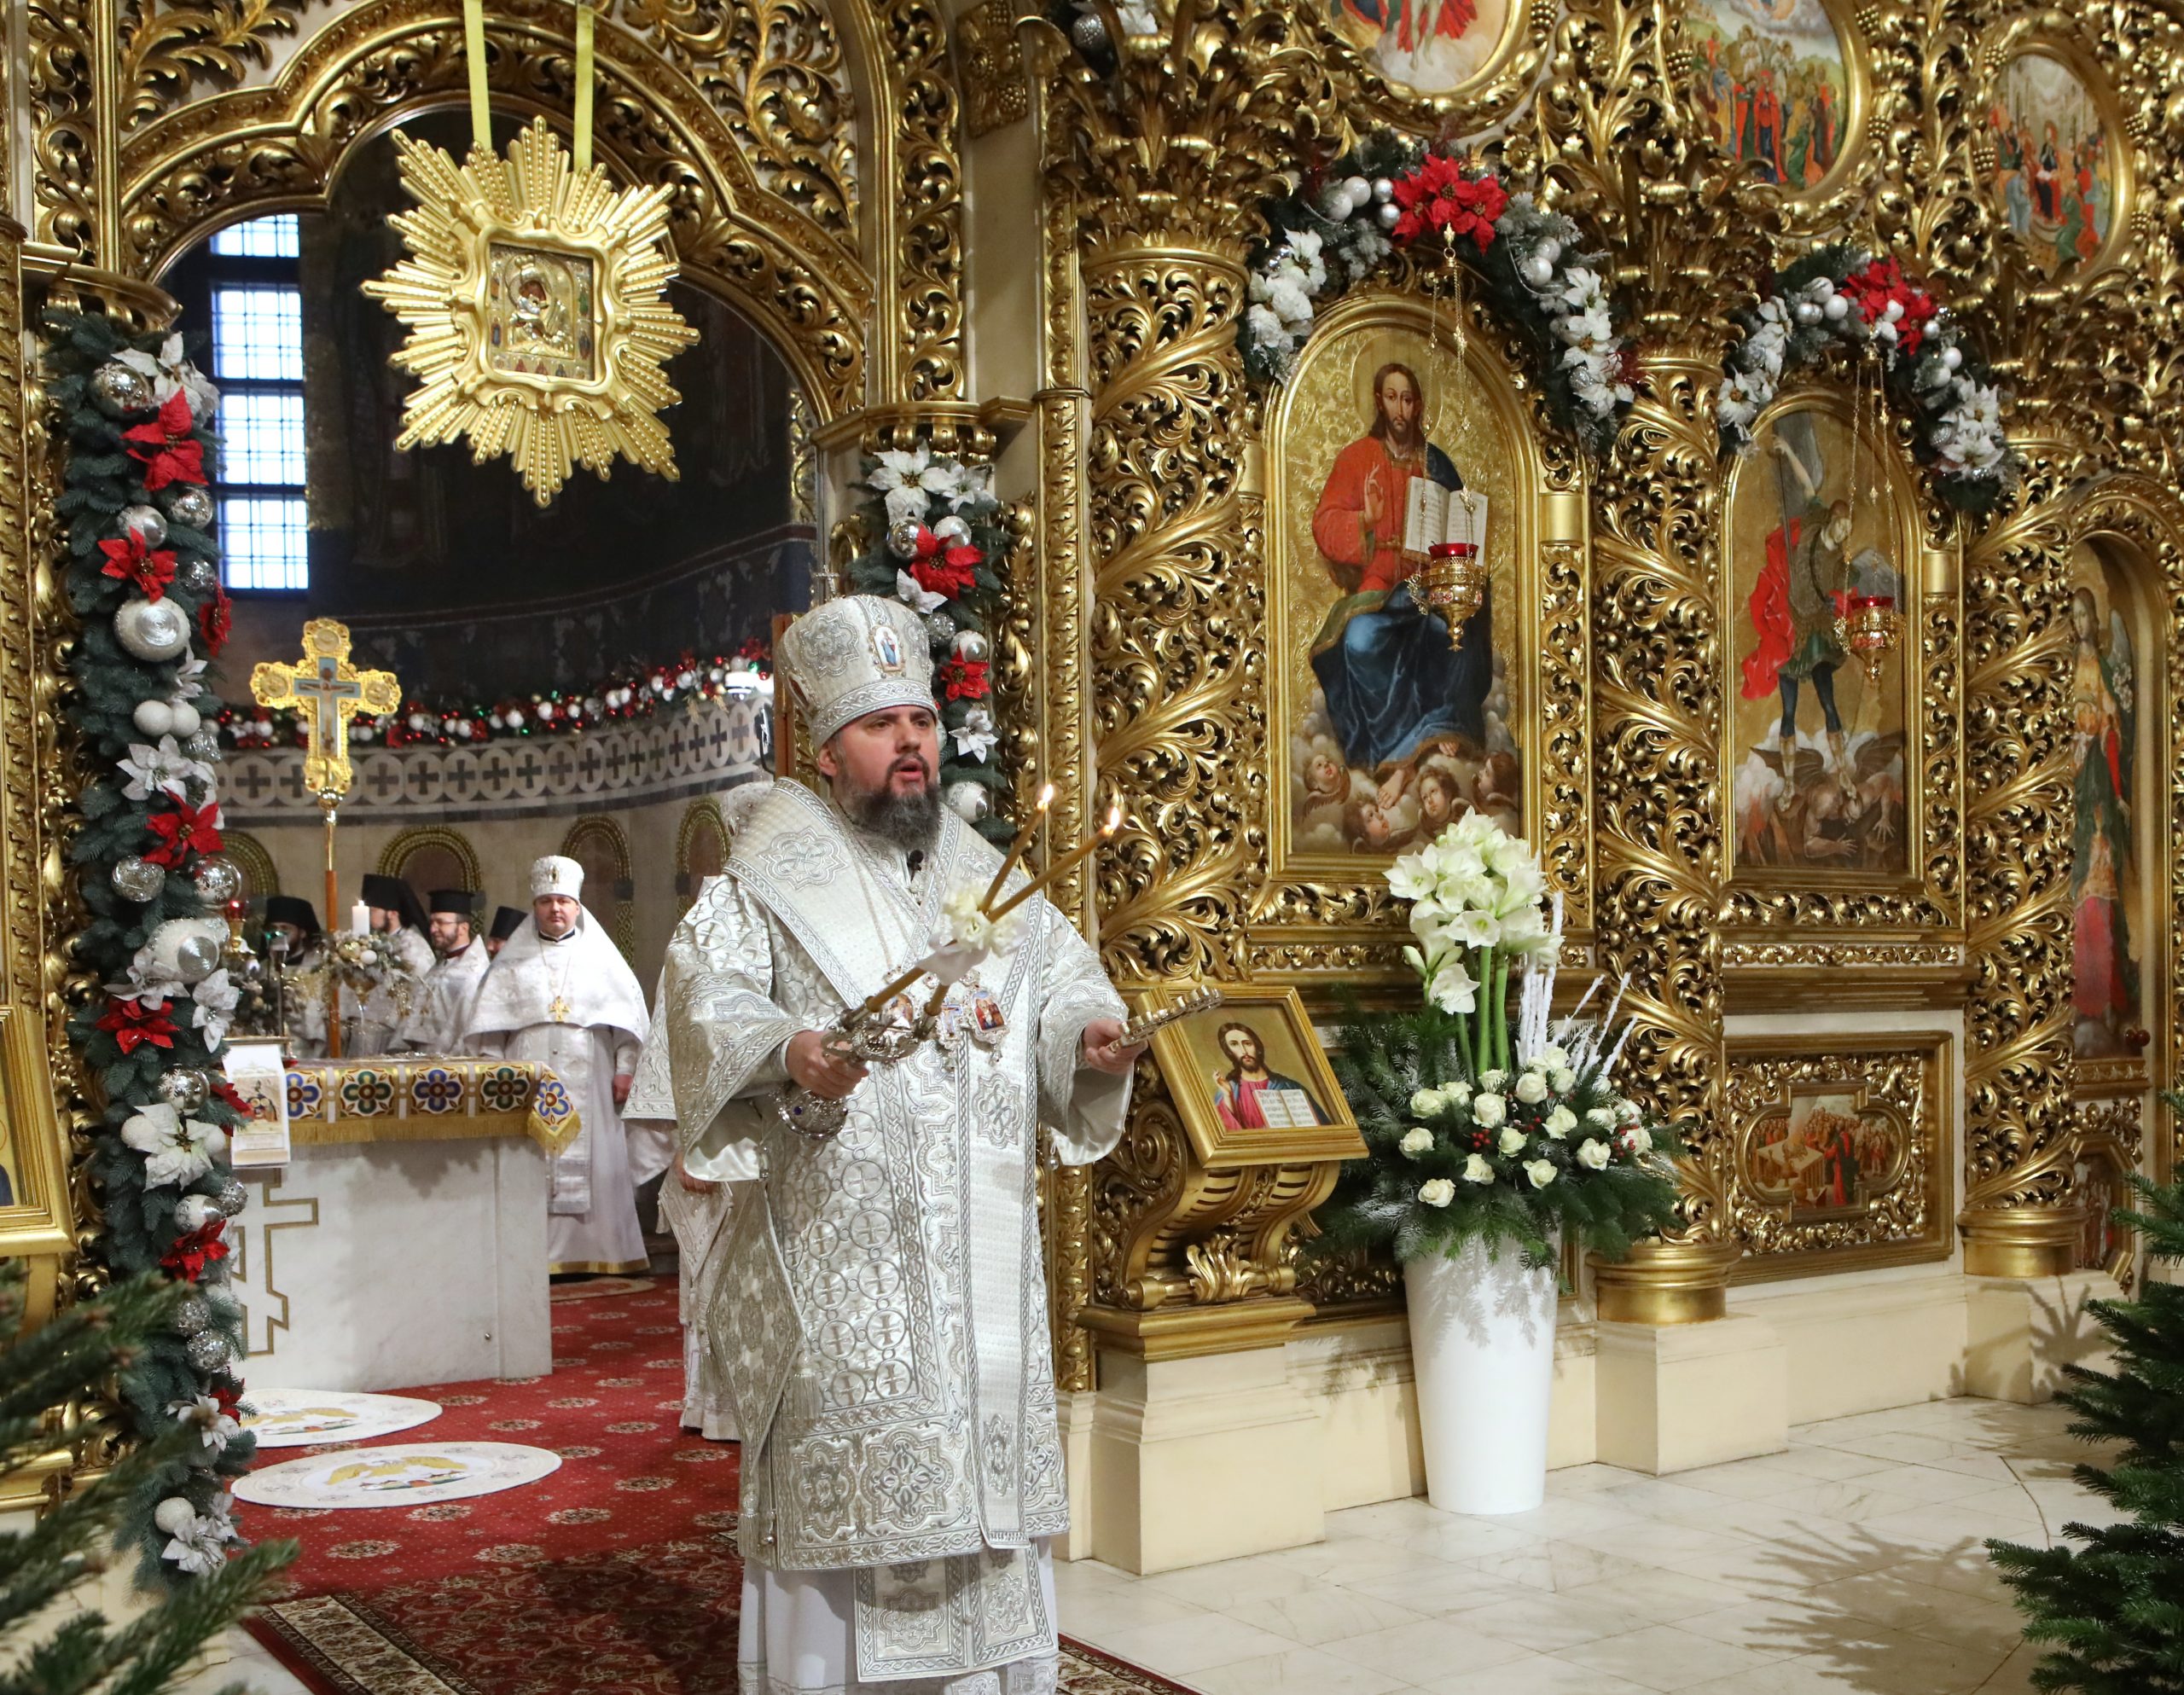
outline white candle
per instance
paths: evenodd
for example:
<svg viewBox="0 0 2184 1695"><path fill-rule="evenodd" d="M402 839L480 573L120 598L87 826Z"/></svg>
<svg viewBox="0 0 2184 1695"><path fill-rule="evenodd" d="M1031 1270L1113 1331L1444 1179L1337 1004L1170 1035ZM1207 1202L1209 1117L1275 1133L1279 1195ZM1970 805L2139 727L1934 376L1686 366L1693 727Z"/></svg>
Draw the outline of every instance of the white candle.
<svg viewBox="0 0 2184 1695"><path fill-rule="evenodd" d="M351 908L351 931L359 935L369 933L371 928L370 910L367 903L358 900Z"/></svg>

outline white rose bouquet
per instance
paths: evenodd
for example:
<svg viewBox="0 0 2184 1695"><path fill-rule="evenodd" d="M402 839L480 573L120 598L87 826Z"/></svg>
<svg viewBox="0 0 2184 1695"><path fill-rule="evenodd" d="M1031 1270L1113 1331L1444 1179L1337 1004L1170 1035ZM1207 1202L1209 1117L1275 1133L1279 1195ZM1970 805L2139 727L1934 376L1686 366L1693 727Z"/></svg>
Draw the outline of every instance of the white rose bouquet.
<svg viewBox="0 0 2184 1695"><path fill-rule="evenodd" d="M1391 892L1413 902L1406 960L1419 974L1426 1006L1416 1013L1353 1015L1333 1063L1368 1146L1368 1158L1348 1163L1319 1222L1316 1251L1386 1246L1398 1260L1454 1252L1471 1239L1514 1245L1528 1266L1551 1264L1555 1232L1614 1258L1673 1221L1677 1198L1672 1139L1614 1087L1611 1077L1621 1051L1613 1001L1598 1020L1583 1016L1598 983L1567 1018L1549 1017L1561 931L1559 901L1549 912L1543 875L1530 847L1476 813L1452 825L1428 847L1398 859L1388 875ZM1511 961L1519 964L1518 1016L1507 1012Z"/></svg>

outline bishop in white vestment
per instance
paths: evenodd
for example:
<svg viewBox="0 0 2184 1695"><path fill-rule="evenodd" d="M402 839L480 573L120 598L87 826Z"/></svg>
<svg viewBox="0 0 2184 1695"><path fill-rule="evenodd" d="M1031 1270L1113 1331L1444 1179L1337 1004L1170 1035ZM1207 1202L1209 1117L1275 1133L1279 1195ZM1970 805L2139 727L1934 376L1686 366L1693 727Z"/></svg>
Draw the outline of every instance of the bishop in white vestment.
<svg viewBox="0 0 2184 1695"><path fill-rule="evenodd" d="M429 894L428 938L436 956L402 1031L404 1044L412 1051L433 1054L457 1054L465 1051L463 1042L473 1001L491 959L473 924L475 896L469 891L442 890Z"/></svg>
<svg viewBox="0 0 2184 1695"><path fill-rule="evenodd" d="M1048 1540L1067 1527L1036 1200L1041 1123L1065 1164L1096 1159L1120 1139L1136 1050L1121 1048L1123 1007L1084 941L1043 898L1026 902L992 953L950 990L942 1040L869 1071L827 1033L841 1012L928 955L951 893L982 894L1002 863L993 847L937 804L937 729L925 632L915 612L893 601L855 596L824 603L795 622L781 641L829 792L777 782L737 832L724 874L700 897L670 943L664 980L673 1108L689 1174L729 1183L729 1214L706 1322L743 1439L740 1538L746 1565L739 1657L742 1695L1043 1695L1055 1687L1057 1646ZM815 1141L785 1125L775 1103L792 1081L850 1107L839 1134Z"/></svg>
<svg viewBox="0 0 2184 1695"><path fill-rule="evenodd" d="M580 1134L550 1164L549 1270L555 1274L642 1272L648 1263L635 1202L621 1105L630 1092L648 1019L642 990L619 949L580 900L583 868L572 859L550 855L531 867L532 914L525 919L487 970L472 1007L463 1042L474 1054L545 1064L561 1079L581 1118Z"/></svg>

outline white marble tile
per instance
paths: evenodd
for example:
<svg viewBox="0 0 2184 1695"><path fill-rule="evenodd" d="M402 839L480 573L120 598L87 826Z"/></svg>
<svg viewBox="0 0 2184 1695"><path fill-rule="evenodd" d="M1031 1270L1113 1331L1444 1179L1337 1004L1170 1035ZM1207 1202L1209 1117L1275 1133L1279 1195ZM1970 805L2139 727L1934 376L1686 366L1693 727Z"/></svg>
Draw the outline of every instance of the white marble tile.
<svg viewBox="0 0 2184 1695"><path fill-rule="evenodd" d="M1400 1678L1301 1646L1277 1654L1262 1656L1193 1672L1188 1679L1193 1687L1206 1695L1390 1695L1414 1687Z"/></svg>
<svg viewBox="0 0 2184 1695"><path fill-rule="evenodd" d="M1552 1498L1581 1495L1640 1479L1645 1474L1602 1464L1588 1464L1551 1471L1547 1480L1547 1495Z"/></svg>
<svg viewBox="0 0 2184 1695"><path fill-rule="evenodd" d="M1785 1655L1725 1644L1674 1625L1662 1625L1560 1651L1559 1657L1663 1692L1680 1692L1702 1683L1752 1672Z"/></svg>
<svg viewBox="0 0 2184 1695"><path fill-rule="evenodd" d="M1531 1592L1520 1586L1490 1577L1475 1568L1418 1557L1408 1570L1344 1585L1359 1593L1393 1603L1422 1617L1449 1617L1519 1599Z"/></svg>
<svg viewBox="0 0 2184 1695"><path fill-rule="evenodd" d="M1823 1605L1906 1634L1967 1647L1990 1650L1997 1662L2018 1642L2022 1621L2014 1608L1912 1581L1893 1570L1863 1574L1815 1588L1811 1593Z"/></svg>
<svg viewBox="0 0 2184 1695"><path fill-rule="evenodd" d="M1331 1640L1320 1646L1322 1651L1414 1683L1446 1676L1455 1668L1487 1668L1528 1657L1531 1651L1470 1627L1461 1617L1428 1619L1387 1629Z"/></svg>
<svg viewBox="0 0 2184 1695"><path fill-rule="evenodd" d="M1912 1495L1895 1494L1873 1485L1869 1476L1853 1479L1814 1482L1803 1488L1769 1498L1767 1505L1791 1512L1809 1513L1851 1523L1908 1511L1925 1503Z"/></svg>
<svg viewBox="0 0 2184 1695"><path fill-rule="evenodd" d="M1210 1616L1204 1609L1171 1597L1133 1592L1097 1592L1083 1595L1066 1595L1057 1591L1057 1616L1061 1631L1104 1646L1114 1636L1143 1628Z"/></svg>
<svg viewBox="0 0 2184 1695"><path fill-rule="evenodd" d="M1302 1645L1311 1646L1418 1622L1426 1615L1398 1604L1351 1589L1329 1585L1292 1595L1271 1597L1228 1610L1228 1616Z"/></svg>
<svg viewBox="0 0 2184 1695"><path fill-rule="evenodd" d="M1823 1481L1838 1481L1890 1469L1894 1461L1862 1453L1852 1453L1832 1447L1794 1444L1784 1453L1766 1456L1765 1464L1808 1478Z"/></svg>
<svg viewBox="0 0 2184 1695"><path fill-rule="evenodd" d="M1123 1659L1172 1677L1184 1678L1205 1669L1252 1658L1282 1655L1297 1645L1287 1639L1215 1613L1199 1613L1186 1617L1120 1630L1108 1636L1087 1639Z"/></svg>
<svg viewBox="0 0 2184 1695"><path fill-rule="evenodd" d="M1637 1556L1649 1549L1654 1526L1644 1526L1639 1534L1622 1540L1624 1553L1613 1553L1602 1547L1567 1541L1548 1542L1473 1560L1470 1565L1489 1577L1536 1590L1565 1591L1629 1577L1652 1568L1652 1561Z"/></svg>
<svg viewBox="0 0 2184 1695"><path fill-rule="evenodd" d="M1723 1607L1758 1599L1767 1591L1720 1579L1650 1569L1637 1575L1564 1592L1567 1598L1627 1609L1662 1622L1674 1622L1690 1616L1716 1611Z"/></svg>
<svg viewBox="0 0 2184 1695"><path fill-rule="evenodd" d="M1468 1626L1542 1654L1647 1628L1656 1621L1638 1612L1594 1600L1576 1600L1558 1593L1541 1593L1477 1610L1463 1621Z"/></svg>
<svg viewBox="0 0 2184 1695"><path fill-rule="evenodd" d="M1487 1669L1463 1670L1446 1679L1419 1686L1430 1695L1652 1695L1646 1687L1555 1657L1537 1656Z"/></svg>
<svg viewBox="0 0 2184 1695"><path fill-rule="evenodd" d="M1316 1571L1278 1564L1275 1556L1262 1556L1168 1571L1141 1579L1136 1592L1158 1595L1217 1611L1225 1611L1258 1599L1304 1592L1322 1581Z"/></svg>

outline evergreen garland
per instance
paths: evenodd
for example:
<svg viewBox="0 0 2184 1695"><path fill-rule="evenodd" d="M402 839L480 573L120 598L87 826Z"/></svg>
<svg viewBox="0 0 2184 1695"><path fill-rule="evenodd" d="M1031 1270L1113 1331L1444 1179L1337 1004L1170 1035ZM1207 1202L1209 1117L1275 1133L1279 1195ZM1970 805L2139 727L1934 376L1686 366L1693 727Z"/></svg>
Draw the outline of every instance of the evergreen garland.
<svg viewBox="0 0 2184 1695"><path fill-rule="evenodd" d="M864 485L869 494L860 508L863 542L845 572L851 592L904 601L924 617L932 662L940 727L939 785L948 804L990 839L1007 840L1012 831L992 810L1008 785L990 754L998 738L991 705L992 631L999 616L1003 584L996 566L1012 545L1002 507L990 491L990 471L921 447L868 457Z"/></svg>
<svg viewBox="0 0 2184 1695"><path fill-rule="evenodd" d="M216 439L205 427L218 395L183 359L179 338L130 334L103 316L49 310L44 316L46 391L67 455L58 515L67 599L83 626L71 645L63 710L89 773L68 856L86 917L72 958L97 986L75 998L67 1029L84 1060L99 1116L89 1164L105 1218L99 1252L117 1283L162 1274L193 1291L165 1307L120 1363L119 1396L144 1462L130 1469L121 1536L141 1551L148 1575L218 1572L237 1535L229 1520L225 1480L247 1470L256 1443L239 1425L241 1307L227 1286L225 1225L246 1198L227 1170L227 1138L244 1114L219 1065L234 991L223 970L175 972L160 926L194 919L207 940L225 937L222 911L235 880L221 850L212 765L220 755L194 645L209 659L225 639L229 608L212 539L202 525ZM116 616L164 597L187 616L190 639L174 657L150 662L131 653L117 636ZM208 715L187 734L154 734L146 724L196 718L200 699Z"/></svg>
<svg viewBox="0 0 2184 1695"><path fill-rule="evenodd" d="M2068 1428L2081 1439L2121 1443L2121 1453L2111 1466L2082 1463L2073 1469L2077 1480L2129 1517L2107 1526L2066 1524L2062 1533L2077 1544L2036 1548L1990 1540L1988 1549L2027 1619L2026 1637L2051 1646L2031 1674L2036 1688L2098 1695L2184 1695L2184 1284L2154 1280L2149 1267L2136 1298L2088 1303L2113 1340L2116 1371L2064 1367L2074 1386L2058 1398L2079 1415ZM2143 1207L2116 1216L2144 1236L2149 1259L2184 1266L2184 1182L2159 1187L2135 1174L2129 1179ZM2169 1094L2170 1108L2184 1112L2184 1096Z"/></svg>
<svg viewBox="0 0 2184 1695"><path fill-rule="evenodd" d="M8 1642L10 1669L0 1688L42 1695L149 1695L184 1675L199 1650L265 1595L271 1578L296 1557L293 1541L270 1543L228 1559L117 1631L96 1611L50 1616L36 1641L24 1640L37 1617L96 1570L107 1547L141 1498L160 1488L160 1478L192 1467L207 1438L203 1426L177 1427L135 1446L91 1482L67 1494L29 1530L0 1536L0 1637ZM111 1288L96 1300L70 1309L0 1350L0 1477L15 1476L49 1453L52 1417L69 1402L88 1397L172 1326L177 1306L186 1298L181 1288L154 1272ZM0 1268L0 1337L18 1337L22 1318L22 1267Z"/></svg>

